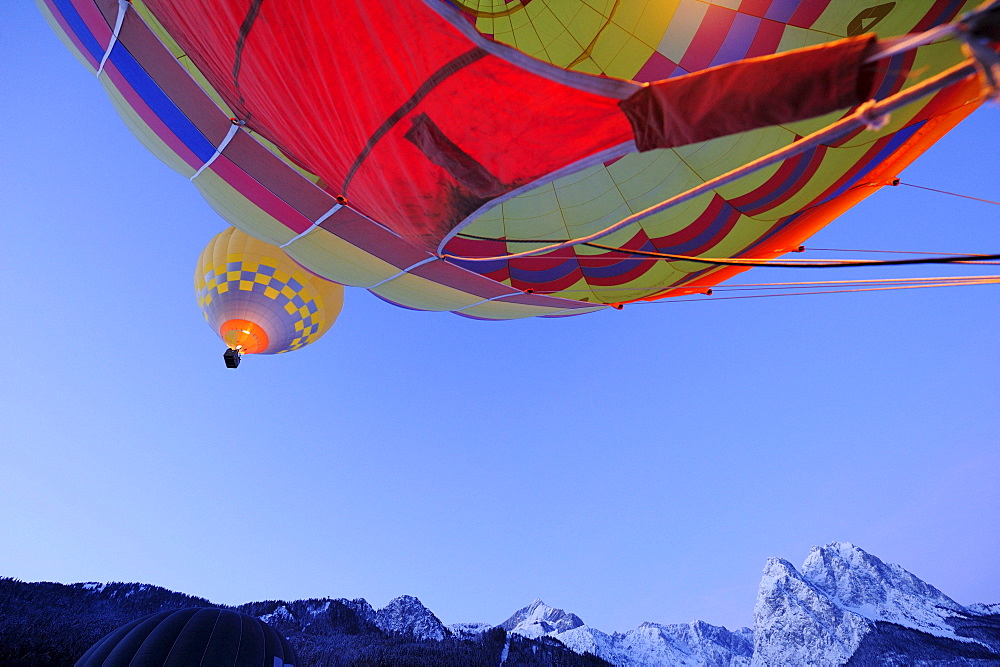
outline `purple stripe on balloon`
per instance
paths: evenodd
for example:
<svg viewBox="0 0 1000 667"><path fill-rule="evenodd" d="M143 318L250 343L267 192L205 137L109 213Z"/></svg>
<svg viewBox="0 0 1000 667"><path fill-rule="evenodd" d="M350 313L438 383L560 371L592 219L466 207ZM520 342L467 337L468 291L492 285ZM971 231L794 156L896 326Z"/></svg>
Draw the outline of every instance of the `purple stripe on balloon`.
<svg viewBox="0 0 1000 667"><path fill-rule="evenodd" d="M879 88L872 97L875 99L882 100L894 93L897 88L901 88L909 73L903 69L907 55L904 53L891 57L885 66L888 73L891 73L885 77Z"/></svg>
<svg viewBox="0 0 1000 667"><path fill-rule="evenodd" d="M110 42L112 31L110 27L93 0L56 0L56 4L64 14L68 22L73 25L74 29L93 57L100 61L107 46Z"/></svg>
<svg viewBox="0 0 1000 667"><path fill-rule="evenodd" d="M693 255L706 245L713 244L717 241L716 237L726 226L734 216L737 217L741 214L727 202L724 202L719 212L707 228L691 240L673 246L657 248L660 252L684 255Z"/></svg>
<svg viewBox="0 0 1000 667"><path fill-rule="evenodd" d="M511 293L511 288L501 283L494 281L455 265L441 261L437 261L421 265L412 270L412 274L444 286L452 287L459 290L482 299L492 299Z"/></svg>
<svg viewBox="0 0 1000 667"><path fill-rule="evenodd" d="M531 284L541 284L553 282L561 279L579 270L579 264L575 258L570 258L554 267L540 270L535 270L520 268L516 265L516 262L512 262L509 268L511 279Z"/></svg>
<svg viewBox="0 0 1000 667"><path fill-rule="evenodd" d="M762 19L738 12L721 47L711 62L710 66L715 66L732 62L745 58L756 36L759 27Z"/></svg>
<svg viewBox="0 0 1000 667"><path fill-rule="evenodd" d="M210 98L169 50L164 47L157 37L135 12L127 12L118 40L137 63L141 63L142 77L148 77L158 90L154 97L163 96L184 116L186 123L167 123L181 136L191 134L195 142L203 141L191 132L192 128L202 135L210 146L209 157L223 140L231 126L229 115L225 112ZM144 99L162 116L160 109L165 103L153 104L149 95L143 94ZM129 76L130 81L136 89L136 77ZM187 122L193 127L179 132Z"/></svg>
<svg viewBox="0 0 1000 667"><path fill-rule="evenodd" d="M927 121L921 121L896 132L889 138L885 145L849 178L830 195L817 204L823 204L843 194L867 176L874 168L887 159L920 129Z"/></svg>
<svg viewBox="0 0 1000 667"><path fill-rule="evenodd" d="M459 259L449 258L447 261L465 270L475 273L479 273L488 274L501 271L507 268L508 260L502 259L494 261L480 262L470 262Z"/></svg>
<svg viewBox="0 0 1000 667"><path fill-rule="evenodd" d="M807 170L818 149L814 148L803 153L795 159L796 163L793 172L780 184L770 191L751 203L740 207L743 213L751 216L762 212L764 208L785 194L792 188L799 185L798 181Z"/></svg>
<svg viewBox="0 0 1000 667"><path fill-rule="evenodd" d="M833 193L812 205L803 211L783 218L769 230L767 234L763 235L755 242L743 251L741 255L749 253L761 244L766 242L776 233L786 228L797 220L809 210L817 206L828 203L846 192L867 176L874 168L902 146L907 140L923 126L926 121L921 121L913 125L896 132L884 146L859 169L842 183Z"/></svg>
<svg viewBox="0 0 1000 667"><path fill-rule="evenodd" d="M113 64L135 92L157 116L203 163L211 158L216 148L179 108L172 98L167 95L157 82L150 77L144 66L138 62L124 46L117 45L113 50L108 62ZM228 130L229 124L222 132L223 137Z"/></svg>
<svg viewBox="0 0 1000 667"><path fill-rule="evenodd" d="M225 148L224 155L248 175L298 211L310 221L318 219L332 207L331 196L322 190L317 185L294 169L246 132L238 132ZM224 118L228 126L228 118Z"/></svg>
<svg viewBox="0 0 1000 667"><path fill-rule="evenodd" d="M634 270L639 266L651 260L646 257L624 255L619 259L610 264L599 266L587 266L586 262L581 262L581 270L586 278L607 279L624 275ZM655 246L648 238L638 250L653 252L657 251ZM607 262L607 256L597 256ZM615 253L607 253L607 255L612 255Z"/></svg>
<svg viewBox="0 0 1000 667"><path fill-rule="evenodd" d="M773 0L765 15L765 18L785 23L791 18L801 1L802 0Z"/></svg>

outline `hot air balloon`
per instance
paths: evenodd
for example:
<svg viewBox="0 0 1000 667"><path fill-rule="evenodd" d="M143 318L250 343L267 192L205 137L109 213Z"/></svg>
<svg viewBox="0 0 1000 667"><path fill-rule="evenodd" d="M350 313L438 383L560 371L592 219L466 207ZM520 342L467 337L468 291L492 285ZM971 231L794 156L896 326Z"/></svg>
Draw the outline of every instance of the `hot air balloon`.
<svg viewBox="0 0 1000 667"><path fill-rule="evenodd" d="M159 612L139 619L112 632L93 645L76 663L77 667L108 667L134 665L231 665L243 667L288 667L297 664L294 650L286 639L267 624L254 617L231 610L212 608L187 608Z"/></svg>
<svg viewBox="0 0 1000 667"><path fill-rule="evenodd" d="M223 217L243 232L278 247L308 271L339 284L364 287L388 302L416 310L449 311L480 320L572 315L706 289L747 268L741 261L772 259L797 248L820 228L881 187L983 101L982 80L965 61L961 42L938 31L974 8L975 0L715 0L404 0L390 4L373 0L296 4L235 0L191 4L156 0L36 0L56 31L100 81L126 123L152 152L189 179ZM714 179L770 154L768 166L718 182ZM814 132L837 122L841 132L806 141ZM966 22L958 33L982 39L980 25ZM897 100L889 116L868 100ZM912 43L884 40L910 34L927 36ZM692 193L673 205L651 208L684 192Z"/></svg>
<svg viewBox="0 0 1000 667"><path fill-rule="evenodd" d="M199 306L210 325L229 347L224 356L228 367L238 367L242 354L277 354L299 349L317 340L330 328L342 308L344 289L342 285L328 281L306 271L286 256L282 250L230 227L212 239L202 253L194 276L195 288Z"/></svg>

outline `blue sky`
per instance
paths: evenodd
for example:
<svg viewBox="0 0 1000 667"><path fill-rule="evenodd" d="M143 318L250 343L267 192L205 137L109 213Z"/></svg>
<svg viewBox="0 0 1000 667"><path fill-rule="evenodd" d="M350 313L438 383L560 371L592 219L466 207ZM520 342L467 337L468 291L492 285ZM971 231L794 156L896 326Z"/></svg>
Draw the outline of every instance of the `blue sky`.
<svg viewBox="0 0 1000 667"><path fill-rule="evenodd" d="M5 3L0 11L3 89L0 224L6 273L0 402L0 574L32 581L142 581L232 604L267 598L364 597L378 607L400 594L418 595L444 622L500 620L538 596L607 631L699 619L732 627L749 624L764 559L779 555L799 565L812 545L844 540L910 570L962 603L1000 601L1000 418L999 291L993 286L732 301L638 305L576 318L493 323L395 308L358 289L348 289L342 317L321 342L294 354L247 360L237 372L223 368L221 343L204 323L194 300L192 276L199 251L225 224L187 182L146 152L117 118L99 84L70 55L29 3ZM814 238L812 247L995 253L1000 249L997 207L909 188L884 189ZM997 200L1000 154L993 147L1000 110L982 109L903 174L903 181ZM754 281L945 275L962 269L923 268L815 273L752 272Z"/></svg>

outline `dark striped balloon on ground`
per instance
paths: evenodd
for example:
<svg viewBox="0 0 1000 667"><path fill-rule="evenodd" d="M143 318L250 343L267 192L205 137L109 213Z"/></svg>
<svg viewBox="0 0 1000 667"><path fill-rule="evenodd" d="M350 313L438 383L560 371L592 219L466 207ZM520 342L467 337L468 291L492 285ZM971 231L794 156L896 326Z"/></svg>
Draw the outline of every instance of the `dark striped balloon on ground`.
<svg viewBox="0 0 1000 667"><path fill-rule="evenodd" d="M187 608L164 611L139 619L112 632L100 640L77 661L76 667L132 667L173 666L182 667L227 665L235 667L290 667L297 664L295 653L286 638L259 619L231 610L212 608Z"/></svg>

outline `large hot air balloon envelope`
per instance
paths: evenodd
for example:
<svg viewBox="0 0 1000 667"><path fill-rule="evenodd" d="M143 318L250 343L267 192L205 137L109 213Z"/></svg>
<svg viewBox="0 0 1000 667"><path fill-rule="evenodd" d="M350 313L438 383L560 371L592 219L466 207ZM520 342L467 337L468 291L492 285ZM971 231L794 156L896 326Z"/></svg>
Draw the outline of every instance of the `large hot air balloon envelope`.
<svg viewBox="0 0 1000 667"><path fill-rule="evenodd" d="M622 302L676 295L713 285L741 270L633 254L644 251L696 257L772 258L793 249L838 215L883 185L976 107L983 97L973 76L896 111L883 129L851 133L616 231L601 242L510 260L505 255L595 233L630 215L781 147L836 120L869 97L883 98L941 72L964 59L957 39L930 44L869 65L873 32L883 37L919 32L953 21L976 3L951 0L715 0L455 0L356 1L296 4L240 0L180 4L164 0L37 0L54 29L102 83L126 123L155 154L190 179L217 211L242 231L280 247L307 270L340 284L360 286L397 305L488 319L579 314Z"/></svg>
<svg viewBox="0 0 1000 667"><path fill-rule="evenodd" d="M161 612L139 619L112 632L93 645L76 663L76 667L126 667L130 665L166 665L215 667L221 665L237 667L289 667L297 664L294 650L286 639L267 624L254 617L231 610L212 608L188 608Z"/></svg>

